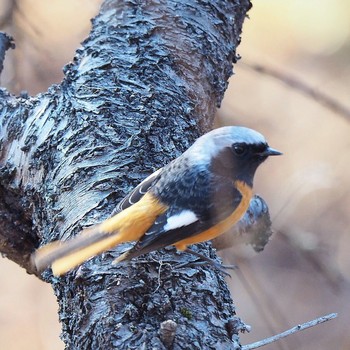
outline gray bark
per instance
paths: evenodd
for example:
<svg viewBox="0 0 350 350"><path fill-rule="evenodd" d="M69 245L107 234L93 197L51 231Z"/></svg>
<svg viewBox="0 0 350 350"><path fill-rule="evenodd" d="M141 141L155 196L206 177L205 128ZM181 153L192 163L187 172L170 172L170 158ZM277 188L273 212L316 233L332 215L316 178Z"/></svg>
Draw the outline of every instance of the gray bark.
<svg viewBox="0 0 350 350"><path fill-rule="evenodd" d="M99 15L94 19L91 33L77 52L73 62L65 67L65 77L62 83L35 97L16 97L0 89L0 248L1 253L52 285L58 299L63 330L62 337L68 349L235 349L240 347L238 334L243 325L235 315L234 307L226 284L222 276L210 266L192 266L193 257L168 249L150 254L134 261L115 266L110 263L126 246L120 247L92 259L62 278L54 278L47 270L40 276L31 265L30 254L39 246L56 239L66 239L88 226L107 218L118 201L142 179L180 154L201 134L210 129L216 109L221 103L236 56L243 21L250 6L249 0L222 1L123 1L105 0ZM203 253L213 255L210 243L204 243L197 248Z"/></svg>

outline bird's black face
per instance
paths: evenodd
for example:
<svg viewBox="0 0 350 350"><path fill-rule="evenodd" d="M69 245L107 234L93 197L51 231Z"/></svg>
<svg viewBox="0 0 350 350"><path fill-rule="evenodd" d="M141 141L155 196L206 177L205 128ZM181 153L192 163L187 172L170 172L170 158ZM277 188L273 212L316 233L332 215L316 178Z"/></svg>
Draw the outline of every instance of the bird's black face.
<svg viewBox="0 0 350 350"><path fill-rule="evenodd" d="M234 180L241 180L252 186L255 172L258 166L270 156L275 155L279 155L282 153L269 147L267 143L250 144L244 143L235 143L230 147L225 148L212 160L211 167L213 172L219 175L232 178Z"/></svg>

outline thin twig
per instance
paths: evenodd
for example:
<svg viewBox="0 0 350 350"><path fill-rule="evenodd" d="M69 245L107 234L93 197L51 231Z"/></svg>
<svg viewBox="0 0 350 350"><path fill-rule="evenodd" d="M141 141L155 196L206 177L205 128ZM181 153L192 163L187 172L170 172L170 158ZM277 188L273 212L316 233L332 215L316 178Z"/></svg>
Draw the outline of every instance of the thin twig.
<svg viewBox="0 0 350 350"><path fill-rule="evenodd" d="M320 91L316 90L306 83L300 80L290 76L285 73L276 70L272 68L259 65L255 64L251 64L246 62L240 62L240 65L251 69L255 71L272 77L282 82L288 86L312 98L319 103L323 105L327 108L338 114L344 116L349 122L350 118L350 109L346 106L332 97Z"/></svg>
<svg viewBox="0 0 350 350"><path fill-rule="evenodd" d="M242 346L242 350L250 350L258 348L266 345L288 336L295 333L317 325L333 319L337 317L337 313L332 313L327 315L326 315L305 323L301 324L298 325L286 331L276 335L269 338L267 338L257 342Z"/></svg>
<svg viewBox="0 0 350 350"><path fill-rule="evenodd" d="M267 327L273 335L276 331L275 327L272 322L266 309L266 307L268 308L271 303L269 296L261 285L259 285L258 279L252 274L250 281L255 283L254 287L250 284L245 276L241 268L238 268L235 272L238 278L242 284L245 290L252 300L257 310L263 319ZM277 312L278 319L280 319L280 323L282 322L288 326L290 326L278 308L274 304L273 313L273 322ZM290 349L287 343L280 342L277 347L281 350ZM261 294L259 298L256 290Z"/></svg>

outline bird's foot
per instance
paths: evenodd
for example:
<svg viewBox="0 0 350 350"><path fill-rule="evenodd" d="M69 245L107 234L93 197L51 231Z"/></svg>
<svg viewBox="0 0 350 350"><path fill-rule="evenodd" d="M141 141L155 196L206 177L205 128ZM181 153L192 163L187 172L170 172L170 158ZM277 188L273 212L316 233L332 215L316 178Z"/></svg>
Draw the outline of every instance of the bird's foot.
<svg viewBox="0 0 350 350"><path fill-rule="evenodd" d="M184 251L193 255L194 255L199 258L197 261L183 263L176 266L178 268L186 267L191 266L195 266L208 265L212 266L217 270L226 276L230 276L231 277L230 273L227 272L227 270L232 269L232 270L237 269L237 265L224 265L219 262L212 259L188 248Z"/></svg>

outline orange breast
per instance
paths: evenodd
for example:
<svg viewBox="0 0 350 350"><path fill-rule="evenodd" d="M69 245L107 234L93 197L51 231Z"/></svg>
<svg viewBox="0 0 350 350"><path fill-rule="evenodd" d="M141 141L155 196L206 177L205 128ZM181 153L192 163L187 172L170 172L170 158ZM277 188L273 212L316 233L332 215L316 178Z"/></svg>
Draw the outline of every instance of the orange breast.
<svg viewBox="0 0 350 350"><path fill-rule="evenodd" d="M236 180L234 184L242 196L241 202L239 204L230 215L224 220L218 223L209 229L194 236L187 238L176 243L175 246L178 250L185 250L188 245L194 244L206 241L211 240L224 233L236 223L245 213L249 206L250 200L252 197L252 188L244 182Z"/></svg>

